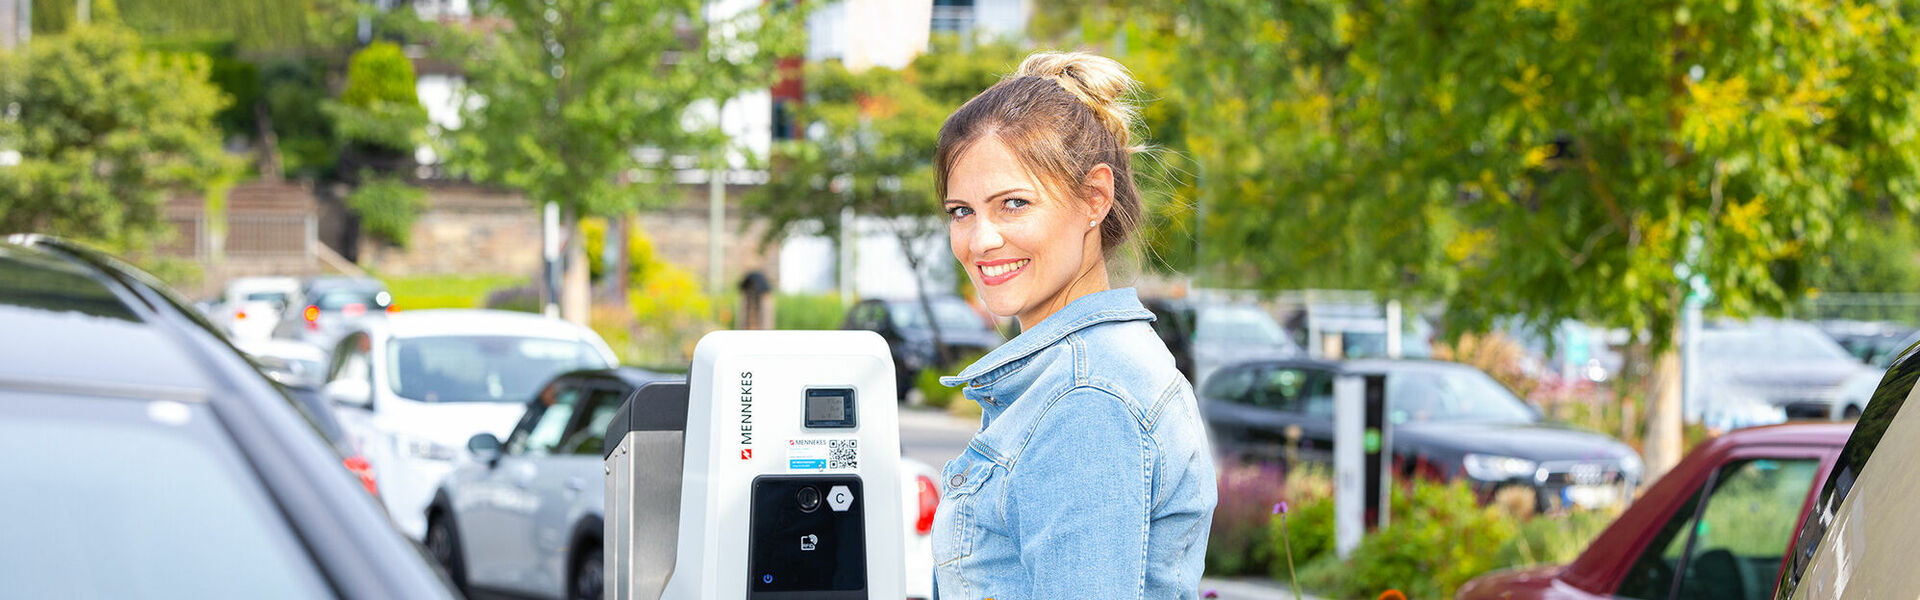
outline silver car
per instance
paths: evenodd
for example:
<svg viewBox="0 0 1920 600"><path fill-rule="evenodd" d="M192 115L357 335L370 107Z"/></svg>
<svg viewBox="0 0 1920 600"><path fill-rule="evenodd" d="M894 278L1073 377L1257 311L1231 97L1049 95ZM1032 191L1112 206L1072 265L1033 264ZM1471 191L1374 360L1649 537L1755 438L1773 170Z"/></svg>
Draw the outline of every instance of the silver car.
<svg viewBox="0 0 1920 600"><path fill-rule="evenodd" d="M670 377L633 368L570 372L557 377L527 404L526 412L504 442L485 432L474 437L467 447L473 460L459 466L444 480L427 509L426 547L464 591L543 598L596 599L603 598L604 433L618 408L638 387ZM903 457L903 499L905 503L908 597L931 598L931 547L928 535L939 495L931 467Z"/></svg>

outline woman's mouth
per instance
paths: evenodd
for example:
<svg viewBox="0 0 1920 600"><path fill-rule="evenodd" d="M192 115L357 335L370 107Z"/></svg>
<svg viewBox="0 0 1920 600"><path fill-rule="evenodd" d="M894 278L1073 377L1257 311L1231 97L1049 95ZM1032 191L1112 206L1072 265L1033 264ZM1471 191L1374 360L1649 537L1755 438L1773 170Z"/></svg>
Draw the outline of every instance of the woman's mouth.
<svg viewBox="0 0 1920 600"><path fill-rule="evenodd" d="M1018 260L999 261L989 264L979 264L983 285L998 285L1007 281L1021 273L1026 265L1030 263L1032 259L1016 259Z"/></svg>

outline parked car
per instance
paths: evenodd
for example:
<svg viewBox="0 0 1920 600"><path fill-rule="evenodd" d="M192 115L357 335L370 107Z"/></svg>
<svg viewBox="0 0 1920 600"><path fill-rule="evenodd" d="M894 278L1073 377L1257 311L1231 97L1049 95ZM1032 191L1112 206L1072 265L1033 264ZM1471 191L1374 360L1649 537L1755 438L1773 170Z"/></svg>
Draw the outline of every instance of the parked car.
<svg viewBox="0 0 1920 600"><path fill-rule="evenodd" d="M324 395L335 406L342 422L381 477L382 497L400 530L416 540L426 536L426 509L441 480L452 471L469 438L478 432L505 436L524 412L523 405L557 374L584 368L608 368L618 363L614 354L594 332L578 325L527 313L485 310L446 309L405 312L383 319L365 321L342 339L332 353Z"/></svg>
<svg viewBox="0 0 1920 600"><path fill-rule="evenodd" d="M1561 320L1549 330L1542 331L1513 317L1499 322L1498 330L1516 342L1528 354L1523 368L1533 377L1565 385L1585 382L1598 383L1607 381L1615 376L1624 365L1624 357L1607 346L1605 331L1574 320Z"/></svg>
<svg viewBox="0 0 1920 600"><path fill-rule="evenodd" d="M299 290L299 280L287 277L241 277L229 281L210 317L232 340L263 340L272 336L273 331Z"/></svg>
<svg viewBox="0 0 1920 600"><path fill-rule="evenodd" d="M1217 369L1230 363L1251 360L1291 358L1302 354L1273 316L1254 304L1210 303L1179 299L1147 299L1143 304L1156 316L1152 326L1174 357L1177 368L1197 387Z"/></svg>
<svg viewBox="0 0 1920 600"><path fill-rule="evenodd" d="M305 281L289 306L292 310L285 311L273 330L273 337L299 341L331 349L340 337L353 330L363 321L378 320L398 310L384 283L372 278L334 277L317 277Z"/></svg>
<svg viewBox="0 0 1920 600"><path fill-rule="evenodd" d="M1702 363L1701 376L1707 385L1698 389L1703 401L1698 409L1711 412L1717 398L1753 398L1781 409L1789 419L1800 418L1825 419L1832 413L1842 387L1851 378L1870 370L1813 325L1799 322L1758 320L1744 323L1720 323L1703 329L1697 351Z"/></svg>
<svg viewBox="0 0 1920 600"><path fill-rule="evenodd" d="M204 319L152 278L111 258L63 241L35 236L11 236L0 242L0 361L0 475L9 493L0 494L0 510L10 516L0 541L0 572L9 596L32 598L238 597L299 598L454 598L453 591L425 555L392 528L385 514L348 474L311 424Z"/></svg>
<svg viewBox="0 0 1920 600"><path fill-rule="evenodd" d="M603 597L602 539L604 518L604 434L619 407L643 385L669 377L632 368L572 372L558 377L525 406L525 413L504 442L489 433L477 433L468 445L473 460L461 465L440 486L427 510L427 548L466 590L544 598L598 599ZM906 508L907 592L911 598L931 598L932 555L929 534L939 495L933 468L905 457L902 498Z"/></svg>
<svg viewBox="0 0 1920 600"><path fill-rule="evenodd" d="M1834 465L1852 427L1845 424L1791 424L1740 430L1703 442L1619 516L1571 564L1529 567L1486 574L1460 588L1458 600L1596 600L1604 598L1718 598L1757 600L1768 597L1798 522L1812 501L1815 486Z"/></svg>
<svg viewBox="0 0 1920 600"><path fill-rule="evenodd" d="M1290 454L1303 461L1331 462L1335 378L1348 375L1384 375L1391 453L1402 475L1422 474L1446 479L1465 478L1485 497L1506 486L1533 488L1539 508L1608 506L1622 503L1644 474L1640 456L1623 443L1603 435L1544 423L1540 414L1486 374L1470 366L1436 361L1371 359L1340 362L1300 359L1250 362L1223 369L1209 380L1201 395L1201 410L1210 428L1215 449L1231 457L1265 461L1282 460Z"/></svg>
<svg viewBox="0 0 1920 600"><path fill-rule="evenodd" d="M1895 360L1853 429L1834 466L1823 478L1817 496L1799 528L1773 597L1780 599L1842 599L1920 596L1920 570L1913 567L1912 540L1920 535L1920 497L1913 492L1920 475L1914 456L1920 456L1920 413L1903 411L1905 403L1912 401L1915 383L1920 377L1920 359L1910 348Z"/></svg>
<svg viewBox="0 0 1920 600"><path fill-rule="evenodd" d="M1912 345L1910 341L1916 332L1912 327L1889 322L1878 321L1829 320L1816 323L1818 328L1832 338L1845 350L1865 364L1885 367L1899 353Z"/></svg>
<svg viewBox="0 0 1920 600"><path fill-rule="evenodd" d="M871 299L862 301L849 310L842 329L875 331L887 341L895 363L898 399L904 400L908 391L912 389L921 370L930 367L946 367L947 363L969 354L984 355L1006 340L966 302L954 295L928 298L932 311L931 322L919 299ZM938 323L940 338L947 348L947 355L943 358L935 347L932 326Z"/></svg>

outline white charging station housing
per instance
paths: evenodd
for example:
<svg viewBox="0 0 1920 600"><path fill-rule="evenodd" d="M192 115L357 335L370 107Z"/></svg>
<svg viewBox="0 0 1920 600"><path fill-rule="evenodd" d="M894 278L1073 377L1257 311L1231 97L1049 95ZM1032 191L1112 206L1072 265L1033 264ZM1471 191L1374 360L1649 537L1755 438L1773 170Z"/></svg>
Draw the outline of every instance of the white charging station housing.
<svg viewBox="0 0 1920 600"><path fill-rule="evenodd" d="M792 502L795 495L786 491L811 482L858 481L854 486L822 485L816 515L845 514L851 503L863 519L864 553L865 564L863 598L903 598L904 515L900 495L900 449L894 368L884 339L868 331L722 331L708 334L697 345L689 378L677 550L662 598L805 598L852 597L839 592L756 592L754 582L774 580L774 569L793 566L751 564L766 552L751 547L756 518L767 522L767 505ZM764 546L771 539L794 546L782 552L829 552L833 534L799 530L799 535L769 534L763 521L757 542ZM775 484L790 486L777 493L765 491ZM782 584L794 578L782 574Z"/></svg>

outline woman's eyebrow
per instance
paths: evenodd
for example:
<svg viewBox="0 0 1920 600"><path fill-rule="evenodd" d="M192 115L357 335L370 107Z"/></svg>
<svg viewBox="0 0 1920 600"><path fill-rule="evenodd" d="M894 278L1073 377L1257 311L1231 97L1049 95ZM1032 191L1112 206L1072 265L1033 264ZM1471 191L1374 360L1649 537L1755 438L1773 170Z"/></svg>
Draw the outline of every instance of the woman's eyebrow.
<svg viewBox="0 0 1920 600"><path fill-rule="evenodd" d="M1033 190L1023 187L1015 187L1011 188L1007 188L986 196L987 201L1003 196L1016 193L1021 193L1032 194ZM949 204L956 203L965 204L966 200L958 198L947 198L944 202Z"/></svg>

